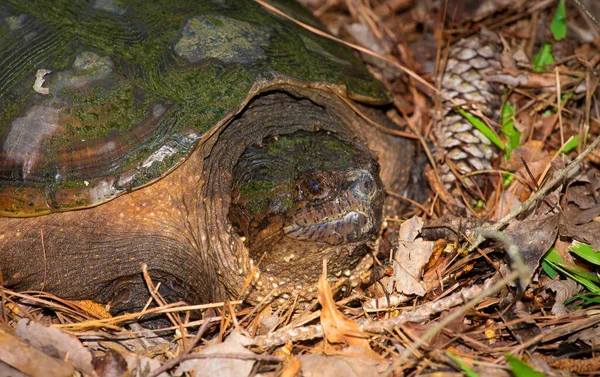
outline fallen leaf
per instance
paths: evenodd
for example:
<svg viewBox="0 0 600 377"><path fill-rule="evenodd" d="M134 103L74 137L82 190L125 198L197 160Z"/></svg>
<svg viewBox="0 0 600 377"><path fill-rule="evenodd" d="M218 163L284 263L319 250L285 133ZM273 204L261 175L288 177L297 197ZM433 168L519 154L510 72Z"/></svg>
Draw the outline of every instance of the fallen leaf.
<svg viewBox="0 0 600 377"><path fill-rule="evenodd" d="M15 369L8 365L0 361L0 376L21 377L30 377L16 369Z"/></svg>
<svg viewBox="0 0 600 377"><path fill-rule="evenodd" d="M127 363L127 368L128 372L125 376L132 377L145 377L151 372L161 367L161 363L155 359L151 359L147 357L132 353L122 352L121 354ZM160 374L159 373L158 377L170 377L166 372L164 372Z"/></svg>
<svg viewBox="0 0 600 377"><path fill-rule="evenodd" d="M585 224L577 225L572 224L570 221L563 216L561 216L559 231L560 236L572 238L578 241L591 245L594 250L600 250L600 222L594 221Z"/></svg>
<svg viewBox="0 0 600 377"><path fill-rule="evenodd" d="M393 266L394 272L388 284L388 290L408 295L415 294L419 296L425 295L426 291L426 284L421 279L423 268L429 260L433 252L434 243L430 241L425 241L417 237L423 226L423 220L415 216L403 223L399 232L400 233L397 250L394 255Z"/></svg>
<svg viewBox="0 0 600 377"><path fill-rule="evenodd" d="M114 350L109 349L107 353L102 356L98 358L94 359L94 368L98 376L105 377L120 377L124 375L128 370L128 366L124 356Z"/></svg>
<svg viewBox="0 0 600 377"><path fill-rule="evenodd" d="M554 243L557 237L560 214L551 213L544 215L533 214L528 218L521 221L513 220L504 232L510 236L518 247L521 256L525 264L530 269L531 277L538 266L541 259Z"/></svg>
<svg viewBox="0 0 600 377"><path fill-rule="evenodd" d="M573 224L578 225L590 222L595 218L600 215L600 172L596 169L590 168L585 175L581 175L568 184L561 202L566 218Z"/></svg>
<svg viewBox="0 0 600 377"><path fill-rule="evenodd" d="M556 279L549 284L544 287L556 293L555 294L555 302L551 310L551 313L556 316L564 316L568 314L568 311L564 305L564 301L572 297L577 294L580 288L576 281L569 279L564 280Z"/></svg>
<svg viewBox="0 0 600 377"><path fill-rule="evenodd" d="M328 344L346 345L355 348L355 351L362 356L379 360L381 357L371 349L368 341L369 335L359 329L359 325L355 322L345 317L336 307L327 279L326 268L319 279L318 284L318 297L321 308L321 322L325 334L325 338Z"/></svg>
<svg viewBox="0 0 600 377"><path fill-rule="evenodd" d="M310 355L301 355L299 358L301 362L302 377L338 376L351 377L364 377L377 376L384 372L388 367L387 363L379 362L375 360L338 355L331 356L319 354L314 354Z"/></svg>
<svg viewBox="0 0 600 377"><path fill-rule="evenodd" d="M575 333L568 338L567 341L573 343L580 341L588 344L590 348L597 348L600 344L600 326L594 326Z"/></svg>
<svg viewBox="0 0 600 377"><path fill-rule="evenodd" d="M74 369L72 365L61 360L50 356L39 350L31 346L26 342L15 335L9 326L0 323L0 364L5 363L10 367L1 367L0 371L15 369L30 377L44 377L48 376L59 377L70 377L74 373ZM2 374L9 376L11 374Z"/></svg>
<svg viewBox="0 0 600 377"><path fill-rule="evenodd" d="M497 219L501 218L516 208L531 195L532 189L545 171L548 165L552 160L552 155L543 149L544 143L536 140L532 140L527 142L518 148L514 149L509 160L503 163L501 167L514 172L516 176L521 177L527 184L525 184L520 180L515 179L506 190L501 193L499 197L497 213ZM530 170L528 172L525 166ZM532 180L532 175L535 183Z"/></svg>
<svg viewBox="0 0 600 377"><path fill-rule="evenodd" d="M76 369L89 375L94 376L95 374L92 363L93 359L90 350L82 345L80 341L75 337L67 334L56 328L48 327L28 319L21 319L16 330L16 334L22 339L26 341L33 347L50 355L66 361L73 365Z"/></svg>
<svg viewBox="0 0 600 377"><path fill-rule="evenodd" d="M192 372L192 376L197 377L205 376L236 377L249 376L256 360L235 359L235 355L254 355L254 353L243 346L251 342L245 337L236 331L234 331L221 343L215 344L207 347L197 353L202 355L219 354L231 354L232 358L203 358L186 360L180 364L174 375L179 376L186 372Z"/></svg>

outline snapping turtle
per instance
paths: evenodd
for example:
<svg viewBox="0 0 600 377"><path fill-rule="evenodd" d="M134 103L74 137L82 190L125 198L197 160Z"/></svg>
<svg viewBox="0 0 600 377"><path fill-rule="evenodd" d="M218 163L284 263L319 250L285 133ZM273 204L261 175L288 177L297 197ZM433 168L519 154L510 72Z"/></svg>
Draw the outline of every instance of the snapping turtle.
<svg viewBox="0 0 600 377"><path fill-rule="evenodd" d="M3 286L21 290L45 290L65 297L110 303L115 312L141 307L148 298L139 265L145 263L167 299L206 302L241 296L255 303L265 297L282 299L294 294L308 298L320 273L323 257L328 259L330 278L351 277L367 251L366 245L380 227L385 188L399 192L407 187L413 151L412 143L372 127L360 115L374 112L366 106L388 104L388 94L348 48L316 35L249 0L155 1L78 0L0 1L0 6L0 217L0 265ZM308 12L293 2L279 1L274 5L307 24L323 28Z"/></svg>

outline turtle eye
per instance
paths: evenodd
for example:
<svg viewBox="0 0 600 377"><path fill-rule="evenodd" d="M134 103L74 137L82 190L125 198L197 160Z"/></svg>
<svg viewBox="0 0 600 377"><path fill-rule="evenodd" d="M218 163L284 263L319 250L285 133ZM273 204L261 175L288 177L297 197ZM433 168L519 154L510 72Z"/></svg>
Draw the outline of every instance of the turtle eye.
<svg viewBox="0 0 600 377"><path fill-rule="evenodd" d="M375 175L378 175L379 174L381 169L380 165L378 161L375 161L375 168L374 166Z"/></svg>
<svg viewBox="0 0 600 377"><path fill-rule="evenodd" d="M321 188L319 182L315 180L309 180L308 185L308 189L312 195L319 195L320 193Z"/></svg>
<svg viewBox="0 0 600 377"><path fill-rule="evenodd" d="M306 196L310 200L323 199L329 195L329 191L327 185L323 180L316 177L311 177L305 180L302 190Z"/></svg>

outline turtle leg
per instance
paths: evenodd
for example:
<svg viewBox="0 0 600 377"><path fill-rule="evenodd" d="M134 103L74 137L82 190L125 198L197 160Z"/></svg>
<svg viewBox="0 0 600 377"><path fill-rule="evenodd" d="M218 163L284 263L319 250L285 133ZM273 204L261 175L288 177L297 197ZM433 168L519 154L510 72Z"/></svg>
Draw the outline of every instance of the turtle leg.
<svg viewBox="0 0 600 377"><path fill-rule="evenodd" d="M27 290L45 291L67 299L91 299L101 303L110 304L112 312L136 311L144 307L150 297L148 289L142 275L142 264L146 264L149 274L155 285L160 284L159 292L169 302L185 300L190 303L206 302L225 299L226 295L219 283L214 260L202 257L202 252L196 247L193 236L185 225L186 221L175 222L156 205L139 217L130 209L129 215L119 210L135 207L131 202L117 203L119 199L128 200L129 194L106 205L84 210L30 218L0 218L0 268L3 286L20 291ZM152 222L152 214L159 219Z"/></svg>
<svg viewBox="0 0 600 377"><path fill-rule="evenodd" d="M106 302L110 312L114 314L126 312L138 311L143 308L148 304L150 297L150 289L144 279L142 273L120 277L110 282L96 299L100 302ZM182 301L190 303L199 302L198 296L194 294L194 289L172 274L158 270L148 272L148 274L158 294L165 302L170 303ZM156 301L149 306L156 306Z"/></svg>

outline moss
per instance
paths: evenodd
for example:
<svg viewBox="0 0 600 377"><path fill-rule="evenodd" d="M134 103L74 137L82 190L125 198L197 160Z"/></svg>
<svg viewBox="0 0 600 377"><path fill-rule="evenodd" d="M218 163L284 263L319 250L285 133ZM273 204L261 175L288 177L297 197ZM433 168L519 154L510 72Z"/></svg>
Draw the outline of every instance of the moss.
<svg viewBox="0 0 600 377"><path fill-rule="evenodd" d="M254 181L241 185L239 189L242 196L248 200L247 208L254 214L258 214L265 213L268 208L268 200L276 196L272 193L272 190L275 186L274 182L258 181Z"/></svg>
<svg viewBox="0 0 600 377"><path fill-rule="evenodd" d="M241 104L255 80L283 76L306 82L323 82L345 86L351 91L380 102L387 98L383 87L373 79L350 50L287 21L249 0L201 1L184 0L174 3L168 0L122 0L117 10L109 0L98 8L87 2L34 0L28 1L6 0L0 9L0 16L28 15L33 20L14 32L2 27L9 36L7 44L0 48L0 56L11 56L10 61L0 62L0 72L6 73L0 80L0 134L6 134L10 120L24 115L33 105L60 107L61 125L67 132L53 135L44 146L47 152L44 171L35 173L41 186L59 189L80 185L85 176L70 166L57 166L64 163L60 153L84 143L105 142L118 139L128 141L119 153L105 154L93 173L95 177L117 179L122 172L133 173L134 178L127 190L160 177L191 152L194 141L183 143L180 136L191 131L200 135ZM232 27L240 34L252 34L254 43L248 51L261 51L260 59L250 57L225 59L225 55L236 54L221 43L213 49L211 57L190 62L176 54L175 47L183 34L186 23L193 17L209 18L216 27ZM52 69L47 84L69 72L74 83L93 77L76 89L64 87L58 99L32 92L36 69ZM277 179L288 180L300 170L332 166L326 155L311 160L307 157ZM149 167L140 167L142 162L165 143L176 145L177 153ZM111 60L104 65L84 65L85 71L77 72L73 66L77 56ZM325 148L341 155L334 164L347 164L354 154L345 147L334 143ZM312 17L286 0L277 0L283 7L307 21L316 22ZM151 118L152 108L158 102L168 108L159 121ZM131 131L140 125L149 133L140 139ZM57 170L71 174L64 181L56 182ZM283 145L290 140L282 140L279 148L295 148L293 144ZM289 196L282 196L281 205L288 205ZM108 66L109 74L101 76ZM96 144L87 144L91 151Z"/></svg>

